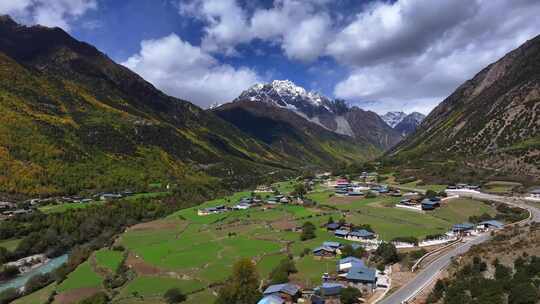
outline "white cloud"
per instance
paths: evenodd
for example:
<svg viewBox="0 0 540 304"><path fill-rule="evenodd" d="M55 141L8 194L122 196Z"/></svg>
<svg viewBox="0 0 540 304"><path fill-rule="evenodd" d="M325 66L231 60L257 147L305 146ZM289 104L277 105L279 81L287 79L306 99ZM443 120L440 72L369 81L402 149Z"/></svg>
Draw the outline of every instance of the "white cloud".
<svg viewBox="0 0 540 304"><path fill-rule="evenodd" d="M450 1L422 1L400 0L394 3L378 3L357 16L355 20L340 31L335 40L328 45L328 51L337 61L351 68L350 75L335 86L334 93L337 97L345 98L364 107L380 112L398 109L409 111L413 109L424 113L428 112L467 79L471 78L484 67L536 35L540 34L540 19L536 18L540 12L540 3L536 1L516 1L512 3L502 0Z"/></svg>
<svg viewBox="0 0 540 304"><path fill-rule="evenodd" d="M139 53L132 56L123 64L131 69L167 93L174 96L191 101L202 107L207 107L216 102L220 103L230 101L236 97L244 90L259 81L259 77L253 70L246 68L235 68L226 64L221 64L213 57L202 49L183 40L175 34L158 39L142 41Z"/></svg>
<svg viewBox="0 0 540 304"><path fill-rule="evenodd" d="M98 5L97 0L5 0L0 2L0 14L8 14L18 21L27 24L39 24L52 27L57 26L69 32L71 22L80 17L90 10L97 9Z"/></svg>
<svg viewBox="0 0 540 304"><path fill-rule="evenodd" d="M192 2L180 2L180 11L182 15L194 17L205 22L203 42L200 47L211 52L221 52L228 55L236 55L235 47L239 44L247 43L255 39L267 40L280 45L288 58L304 61L312 61L323 53L331 32L332 21L326 13L318 13L316 9L329 2L325 0L313 0L309 1L291 0L275 0L272 7L268 9L256 8L251 14L241 7L236 0L193 0Z"/></svg>

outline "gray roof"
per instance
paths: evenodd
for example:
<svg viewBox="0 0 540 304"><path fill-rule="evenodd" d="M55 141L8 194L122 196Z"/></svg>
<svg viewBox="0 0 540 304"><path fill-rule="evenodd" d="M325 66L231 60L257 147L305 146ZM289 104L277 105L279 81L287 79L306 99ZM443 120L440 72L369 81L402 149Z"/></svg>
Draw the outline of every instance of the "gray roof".
<svg viewBox="0 0 540 304"><path fill-rule="evenodd" d="M421 204L426 205L436 205L441 203L438 201L433 201L429 199L425 198L427 199L422 200Z"/></svg>
<svg viewBox="0 0 540 304"><path fill-rule="evenodd" d="M298 286L295 285L290 283L285 283L283 284L279 284L271 285L262 293L265 295L269 295L277 293L285 293L291 295L295 295L297 294L299 290Z"/></svg>
<svg viewBox="0 0 540 304"><path fill-rule="evenodd" d="M322 246L325 247L338 248L342 245L339 242L325 241Z"/></svg>
<svg viewBox="0 0 540 304"><path fill-rule="evenodd" d="M487 220L489 221L484 221L479 223L479 225L485 225L492 226L498 228L503 228L504 226L504 224L498 221L494 220Z"/></svg>
<svg viewBox="0 0 540 304"><path fill-rule="evenodd" d="M360 229L362 230L353 231L349 233L349 235L363 238L364 237L370 237L374 236L374 233L371 232L364 229Z"/></svg>
<svg viewBox="0 0 540 304"><path fill-rule="evenodd" d="M462 224L457 224L453 225L453 230L469 230L474 228L474 225L470 223L460 223Z"/></svg>
<svg viewBox="0 0 540 304"><path fill-rule="evenodd" d="M340 294L342 288L344 288L345 287L341 284L337 283L323 283L321 286L316 288L322 296L331 296Z"/></svg>
<svg viewBox="0 0 540 304"><path fill-rule="evenodd" d="M355 257L345 257L347 258L340 259L338 263L341 264L352 263L358 265L364 266L364 262L360 259Z"/></svg>
<svg viewBox="0 0 540 304"><path fill-rule="evenodd" d="M315 253L321 251L325 251L333 253L335 253L335 249L331 247L321 246L319 247L318 247L314 249L313 248L313 253Z"/></svg>
<svg viewBox="0 0 540 304"><path fill-rule="evenodd" d="M347 273L346 278L347 280L356 281L367 283L375 283L377 279L376 278L376 271L373 269L365 267L352 267Z"/></svg>
<svg viewBox="0 0 540 304"><path fill-rule="evenodd" d="M534 189L529 192L529 193L534 194L540 194L540 188L536 188L538 189Z"/></svg>
<svg viewBox="0 0 540 304"><path fill-rule="evenodd" d="M282 304L286 302L280 297L275 295L274 295L269 295L264 297L257 303L260 304Z"/></svg>
<svg viewBox="0 0 540 304"><path fill-rule="evenodd" d="M344 236L348 235L349 231L345 230L337 230L333 233L336 235L346 235Z"/></svg>

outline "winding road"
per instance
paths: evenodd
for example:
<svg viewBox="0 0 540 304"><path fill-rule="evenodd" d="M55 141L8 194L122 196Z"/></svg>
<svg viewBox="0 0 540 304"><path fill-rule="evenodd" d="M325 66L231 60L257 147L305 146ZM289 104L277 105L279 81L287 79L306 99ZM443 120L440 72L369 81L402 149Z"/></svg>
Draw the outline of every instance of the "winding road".
<svg viewBox="0 0 540 304"><path fill-rule="evenodd" d="M453 258L466 252L474 245L482 243L490 239L490 233L485 233L467 240L463 243L438 258L432 262L426 267L421 270L413 279L393 293L379 302L379 304L393 304L406 303L417 295L425 287L435 280L440 271L447 267ZM506 197L488 194L475 191L464 191L454 190L449 193L456 194L462 197L470 197L474 199L495 201L522 208L529 210L531 214L529 220L524 222L524 224L532 222L540 222L540 209L527 204L521 198L510 197Z"/></svg>

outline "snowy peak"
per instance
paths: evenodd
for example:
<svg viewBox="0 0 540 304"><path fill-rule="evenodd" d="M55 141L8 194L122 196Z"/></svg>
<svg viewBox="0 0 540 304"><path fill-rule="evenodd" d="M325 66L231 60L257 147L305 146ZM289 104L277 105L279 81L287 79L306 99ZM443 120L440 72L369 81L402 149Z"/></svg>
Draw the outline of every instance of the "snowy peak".
<svg viewBox="0 0 540 304"><path fill-rule="evenodd" d="M329 99L313 91L308 91L302 87L298 86L291 81L287 80L275 80L270 83L264 84L256 84L241 94L235 101L247 100L265 102L284 108L296 111L304 114L310 117L317 115L331 112L333 102Z"/></svg>
<svg viewBox="0 0 540 304"><path fill-rule="evenodd" d="M399 111L391 111L393 112L388 112L380 117L389 125L389 126L393 128L403 120L407 115L406 113Z"/></svg>
<svg viewBox="0 0 540 304"><path fill-rule="evenodd" d="M406 120L408 124L409 123L416 123L416 125L419 125L425 117L426 116L422 114L417 112L414 112L410 114L406 114L405 112L399 111L390 111L380 117L391 127L396 128L402 121Z"/></svg>

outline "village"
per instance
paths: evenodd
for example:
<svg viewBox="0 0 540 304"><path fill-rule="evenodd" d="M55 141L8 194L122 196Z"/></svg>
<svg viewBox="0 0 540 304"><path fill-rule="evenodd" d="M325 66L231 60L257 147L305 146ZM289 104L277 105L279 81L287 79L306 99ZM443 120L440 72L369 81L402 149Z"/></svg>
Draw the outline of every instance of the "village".
<svg viewBox="0 0 540 304"><path fill-rule="evenodd" d="M314 260L336 260L335 269L332 273L321 271L321 284L307 289L293 282L289 282L267 286L263 292L264 296L258 304L291 303L340 303L340 297L346 288L358 289L359 302L375 303L385 295L392 287L392 265L373 264L371 256L384 244L389 244L397 250L403 249L407 250L427 248L433 251L466 238L504 228L505 224L499 220L489 219L474 223L466 222L454 223L450 229L444 233L430 235L420 241L412 237L397 238L389 242L381 239L376 232L367 225L357 225L343 221L330 221L321 226L333 238L323 242L311 251ZM363 172L356 182L345 178L333 177L328 174L322 174L313 179L303 181L306 188L312 189L317 185L333 193L335 198L375 198L379 197L398 198L393 208L403 209L422 214L432 211L460 196L451 193L460 189L479 190L479 186L463 184L447 186L446 190L434 195L433 191L419 192L402 192L399 188L375 182L377 174ZM219 205L198 209L197 214L203 216L256 208L263 210L270 210L279 204L288 205L313 206L318 204L309 198L308 192L283 194L270 186L259 186L252 192L250 197L243 197L231 206ZM291 231L302 231L303 226L295 226ZM362 254L348 255L355 252Z"/></svg>
<svg viewBox="0 0 540 304"><path fill-rule="evenodd" d="M138 282L149 280L163 283L163 288L173 283L187 287L182 290L189 293L195 304L201 299L214 299L218 294L219 286L226 281L235 258L246 257L254 263L260 274L261 304L290 303L376 303L414 276L417 268L472 238L501 229L510 221L499 205L462 198L455 191L478 191L478 186L465 184L447 185L402 185L383 178L374 172L364 172L357 176L337 176L325 173L259 186L250 191L243 191L193 207L180 210L164 219L129 227L115 242L113 247L99 250L92 255L89 261L82 264L57 288L67 295L77 291L64 286L86 286L80 275L93 276L103 271L97 263L100 255L124 256L116 261L122 263L135 273L136 278L118 291L120 299L142 301L161 298L166 289L142 287ZM7 219L37 212L65 212L74 207L78 208L161 193L137 193L127 191L28 200L17 204L6 202L3 216ZM44 253L22 258L4 265L16 269L21 274L31 272L48 263L49 259ZM274 277L284 260L292 264L292 270L278 279ZM100 279L88 286L98 290L103 288ZM116 248L122 248L123 253L117 253ZM535 190L526 195L532 197Z"/></svg>

